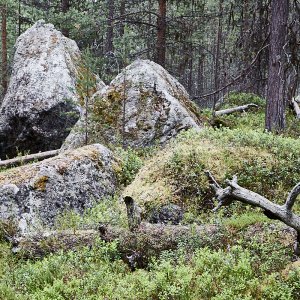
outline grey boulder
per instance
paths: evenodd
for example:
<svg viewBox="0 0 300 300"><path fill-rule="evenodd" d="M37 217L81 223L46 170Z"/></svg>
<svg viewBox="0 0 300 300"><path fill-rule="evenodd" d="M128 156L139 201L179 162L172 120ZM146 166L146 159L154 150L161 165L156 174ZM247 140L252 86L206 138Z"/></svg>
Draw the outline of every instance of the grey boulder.
<svg viewBox="0 0 300 300"><path fill-rule="evenodd" d="M8 89L0 109L0 159L16 156L18 151L28 151L33 153L61 148L60 147L71 129L78 119L80 110L76 93L77 63L80 58L80 50L74 41L65 37L50 24L46 24L42 21L38 21L35 25L22 34L16 42L11 75Z"/></svg>
<svg viewBox="0 0 300 300"><path fill-rule="evenodd" d="M183 211L181 207L177 205L173 204L169 204L164 206L163 206L158 209L154 209L150 214L149 218L148 218L150 223L151 223L158 224L156 223L165 224L177 225L182 221L183 217Z"/></svg>
<svg viewBox="0 0 300 300"><path fill-rule="evenodd" d="M200 129L201 125L197 109L190 99L184 87L161 66L149 60L137 60L122 71L111 83L111 84L94 95L93 100L93 109L87 114L87 118L83 115L66 140L63 149L69 149L78 146L78 141L85 139L81 138L86 132L88 136L88 142L100 142L104 144L123 144L124 146L141 147L157 144L163 144L183 130L190 128ZM88 124L87 130L84 130L83 124Z"/></svg>
<svg viewBox="0 0 300 300"><path fill-rule="evenodd" d="M80 213L105 197L114 195L117 185L116 175L114 169L116 162L110 150L99 144L95 144L62 153L58 156L40 162L19 167L0 172L0 221L15 220L20 230L24 233L37 230L44 226L51 226L55 223L55 219L64 211L73 210Z"/></svg>

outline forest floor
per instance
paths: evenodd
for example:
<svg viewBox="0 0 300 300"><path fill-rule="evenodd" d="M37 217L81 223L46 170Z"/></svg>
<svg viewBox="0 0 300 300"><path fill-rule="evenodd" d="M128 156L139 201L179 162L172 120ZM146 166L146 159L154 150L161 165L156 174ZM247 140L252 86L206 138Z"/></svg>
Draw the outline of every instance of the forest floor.
<svg viewBox="0 0 300 300"><path fill-rule="evenodd" d="M119 179L123 187L114 198L103 199L94 207L81 216L68 211L56 220L56 230L72 229L74 233L83 228L97 228L99 223L107 223L127 229L126 207L120 200L121 195L130 194L136 199L144 211L172 202L184 208L183 225L194 226L209 224L217 226L219 234L208 236L205 248L197 239L183 240L177 249L158 253L152 257L146 267L133 271L121 258L118 248L118 241L107 243L97 240L93 247L79 247L75 250L50 254L41 259L28 259L12 253L10 244L1 239L0 246L0 299L6 300L21 299L35 300L72 299L209 299L219 300L244 299L300 299L300 263L293 251L295 233L279 221L270 220L258 209L235 202L213 214L212 208L216 205L204 171L209 169L221 184L237 173L240 185L264 196L277 203L282 203L291 189L300 180L300 124L291 113L288 117L288 127L283 135L275 135L264 132L264 101L254 95L242 94L232 94L223 107L253 102L261 106L258 110L218 118L219 129L210 127L210 111L202 111L208 126L200 132L192 130L182 133L165 148L153 147L142 151L114 149L122 162L122 168ZM300 215L300 204L296 203L294 211Z"/></svg>

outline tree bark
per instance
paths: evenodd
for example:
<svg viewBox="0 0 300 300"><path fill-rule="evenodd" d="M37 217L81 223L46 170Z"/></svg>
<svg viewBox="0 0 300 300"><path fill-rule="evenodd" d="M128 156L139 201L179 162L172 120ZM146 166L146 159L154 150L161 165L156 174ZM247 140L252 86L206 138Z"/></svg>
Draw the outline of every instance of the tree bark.
<svg viewBox="0 0 300 300"><path fill-rule="evenodd" d="M106 53L109 53L114 51L113 43L114 33L113 23L114 13L114 0L107 0L108 15L107 22L106 42Z"/></svg>
<svg viewBox="0 0 300 300"><path fill-rule="evenodd" d="M219 90L220 86L220 53L221 53L220 49L222 38L222 24L223 4L223 0L220 0L219 3L219 9L218 28L216 40L215 61L215 69L214 80L215 90ZM217 102L219 98L219 93L216 93L214 96L214 102L213 111L215 111L215 105Z"/></svg>
<svg viewBox="0 0 300 300"><path fill-rule="evenodd" d="M121 37L124 35L125 31L125 21L126 5L126 1L124 0L122 0L120 4L120 13L121 19L120 17L121 25L120 23L119 33Z"/></svg>
<svg viewBox="0 0 300 300"><path fill-rule="evenodd" d="M61 6L61 10L65 15L69 10L71 6L70 1L71 0L62 0ZM68 28L63 26L62 25L62 30L61 30L63 35L67 37L69 37L70 32ZM66 20L65 21L66 23Z"/></svg>
<svg viewBox="0 0 300 300"><path fill-rule="evenodd" d="M1 21L2 41L2 84L3 94L5 94L7 90L8 83L7 76L7 51L7 5L5 4L4 3L1 7L1 15L2 21Z"/></svg>
<svg viewBox="0 0 300 300"><path fill-rule="evenodd" d="M285 75L284 68L285 57L284 49L287 33L287 24L289 8L289 0L272 0L271 9L271 23L270 30L271 34L270 39L270 47L268 83L267 96L266 119L265 127L267 131L278 133L284 130L286 124L285 115L284 86Z"/></svg>
<svg viewBox="0 0 300 300"><path fill-rule="evenodd" d="M157 51L157 55L156 62L162 66L165 67L166 59L166 29L167 25L166 20L167 4L167 0L158 0L159 2L159 14L157 20L157 46L156 44Z"/></svg>

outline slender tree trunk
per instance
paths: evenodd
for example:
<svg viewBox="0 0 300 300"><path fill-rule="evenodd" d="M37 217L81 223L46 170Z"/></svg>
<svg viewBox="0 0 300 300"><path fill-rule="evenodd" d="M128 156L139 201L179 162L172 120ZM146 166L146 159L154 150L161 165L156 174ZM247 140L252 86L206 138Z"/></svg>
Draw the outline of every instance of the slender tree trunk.
<svg viewBox="0 0 300 300"><path fill-rule="evenodd" d="M153 58L151 56L151 50L153 46L152 37L152 30L150 26L148 31L147 46L147 58L149 59ZM152 6L152 0L148 0L148 23L151 24L152 24L152 12L151 14Z"/></svg>
<svg viewBox="0 0 300 300"><path fill-rule="evenodd" d="M166 8L167 0L158 0L159 2L159 15L157 21L157 55L156 62L162 66L164 67L165 66L166 58L166 26L167 28L166 19Z"/></svg>
<svg viewBox="0 0 300 300"><path fill-rule="evenodd" d="M119 32L120 36L123 36L125 32L125 25L124 20L125 22L126 5L126 1L124 0L122 0L120 4L120 9L121 21L120 19L121 23L120 25Z"/></svg>
<svg viewBox="0 0 300 300"><path fill-rule="evenodd" d="M21 24L22 26L21 17L21 0L19 0L18 5L18 36L22 35L21 34Z"/></svg>
<svg viewBox="0 0 300 300"><path fill-rule="evenodd" d="M1 23L2 29L1 27L2 35L2 82L3 94L5 94L7 90L8 81L7 80L7 5L5 4L4 3L1 7L1 17L2 19Z"/></svg>
<svg viewBox="0 0 300 300"><path fill-rule="evenodd" d="M114 48L113 47L114 29L113 26L114 8L114 0L107 0L108 13L107 24L106 43L106 53L113 52Z"/></svg>
<svg viewBox="0 0 300 300"><path fill-rule="evenodd" d="M193 76L193 52L191 49L190 53L191 57L190 56L189 66L188 83L188 91L190 95L194 95L194 91Z"/></svg>
<svg viewBox="0 0 300 300"><path fill-rule="evenodd" d="M216 43L215 60L215 69L214 80L215 90L218 90L220 87L220 48L222 40L222 24L223 4L223 0L220 0L219 5L219 11L218 26L217 39ZM216 93L215 95L214 102L213 111L215 111L215 106L217 102L219 97L219 93Z"/></svg>
<svg viewBox="0 0 300 300"><path fill-rule="evenodd" d="M62 0L61 5L61 9L64 14L65 14L69 11L70 7L70 0ZM62 28L62 32L64 36L69 37L70 32L68 28L63 26Z"/></svg>
<svg viewBox="0 0 300 300"><path fill-rule="evenodd" d="M271 25L270 30L271 34L270 39L269 76L268 74L267 106L266 111L266 120L265 127L267 131L280 132L285 128L285 112L284 89L284 64L285 58L284 49L287 33L287 25L289 6L289 0L273 0L271 6Z"/></svg>
<svg viewBox="0 0 300 300"><path fill-rule="evenodd" d="M198 95L202 95L204 92L204 57L205 57L200 48L200 54L198 60L198 64L197 85L197 93Z"/></svg>

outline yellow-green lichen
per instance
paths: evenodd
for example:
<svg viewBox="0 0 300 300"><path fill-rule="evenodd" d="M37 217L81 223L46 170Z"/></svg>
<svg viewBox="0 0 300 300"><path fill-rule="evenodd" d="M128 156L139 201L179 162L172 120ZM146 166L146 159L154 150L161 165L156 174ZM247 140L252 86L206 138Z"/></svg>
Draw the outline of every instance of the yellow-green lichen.
<svg viewBox="0 0 300 300"><path fill-rule="evenodd" d="M40 177L34 182L33 187L35 190L39 190L40 191L45 192L47 183L49 179L49 177L44 175Z"/></svg>

